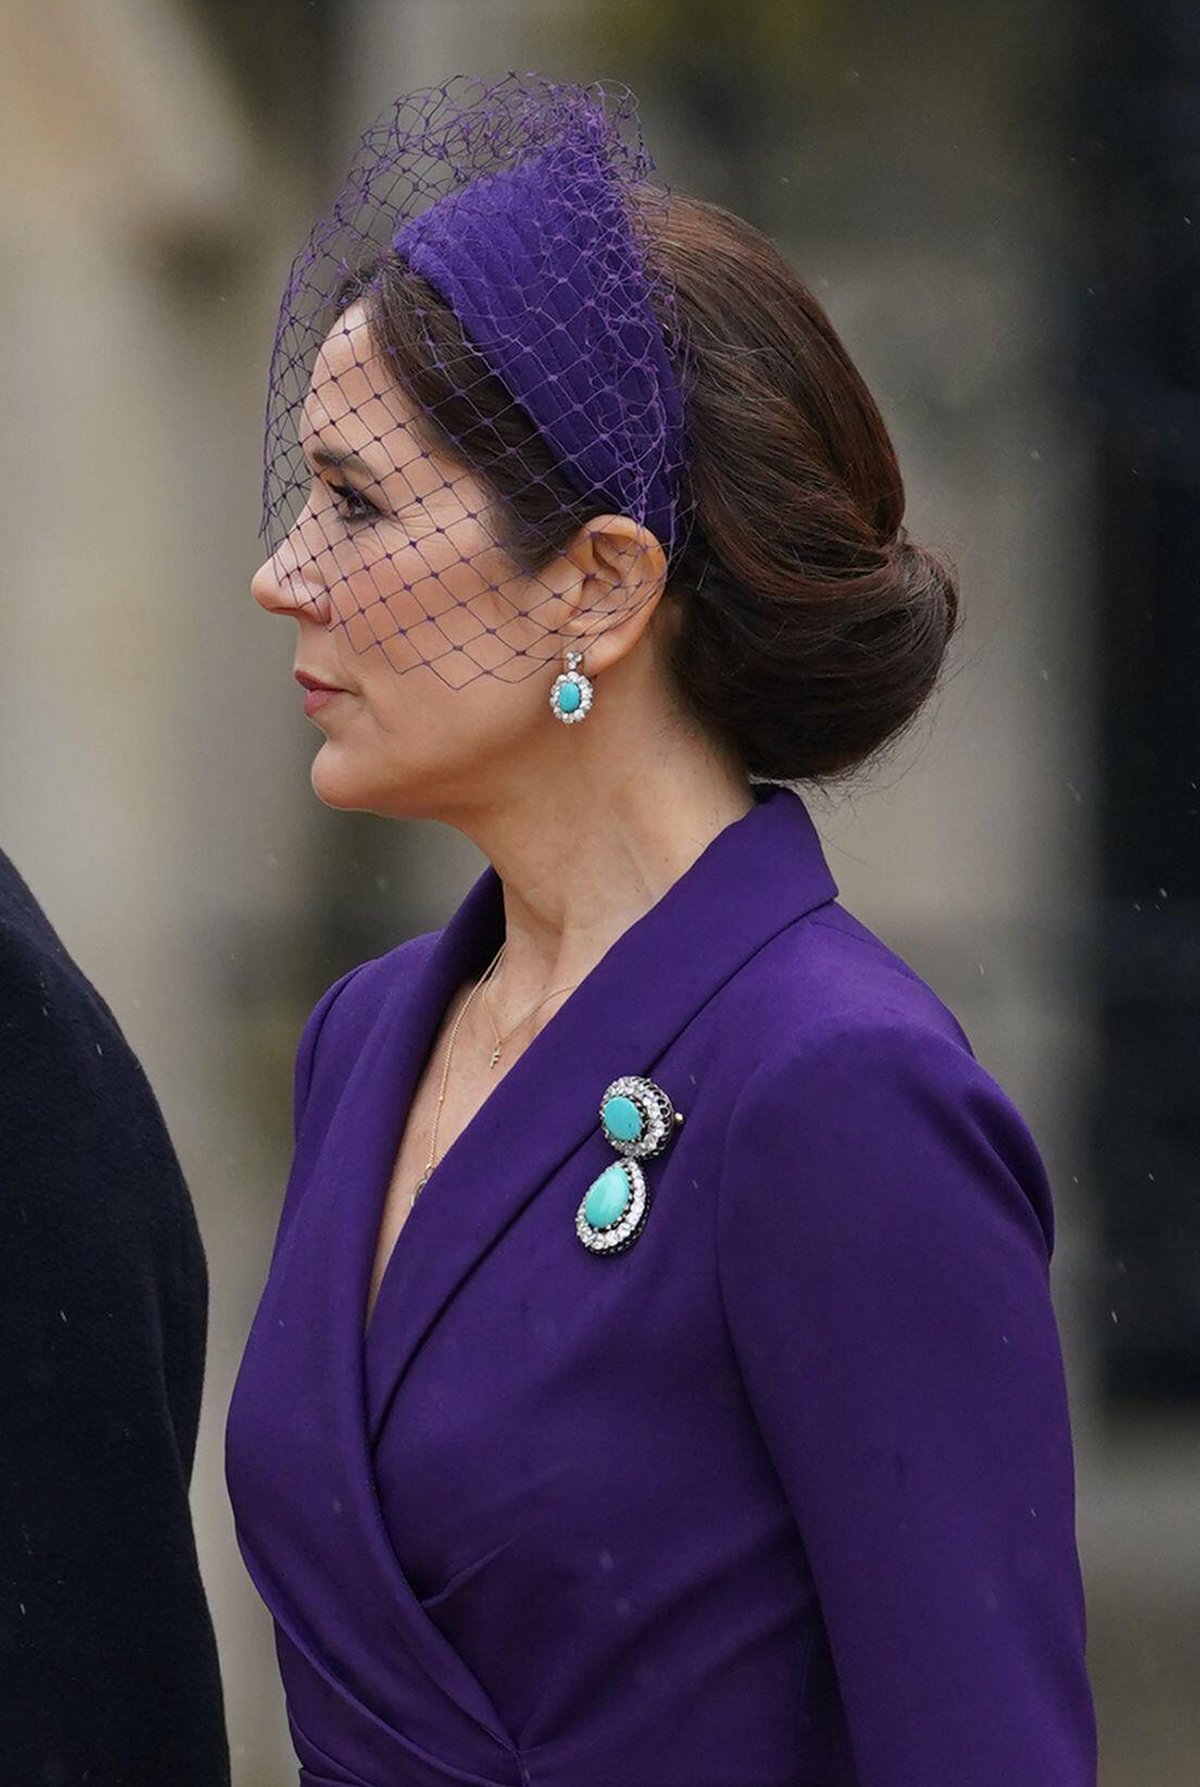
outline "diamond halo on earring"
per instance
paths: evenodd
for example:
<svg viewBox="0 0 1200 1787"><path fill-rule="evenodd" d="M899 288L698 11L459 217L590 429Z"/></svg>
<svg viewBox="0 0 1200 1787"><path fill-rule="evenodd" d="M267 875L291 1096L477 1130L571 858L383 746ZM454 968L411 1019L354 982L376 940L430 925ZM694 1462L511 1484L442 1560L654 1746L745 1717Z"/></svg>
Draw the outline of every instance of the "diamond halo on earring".
<svg viewBox="0 0 1200 1787"><path fill-rule="evenodd" d="M579 667L582 663L583 653L573 650L566 653L566 670L557 676L549 692L550 706L556 717L566 724L573 724L583 720L591 709L594 691L592 682Z"/></svg>

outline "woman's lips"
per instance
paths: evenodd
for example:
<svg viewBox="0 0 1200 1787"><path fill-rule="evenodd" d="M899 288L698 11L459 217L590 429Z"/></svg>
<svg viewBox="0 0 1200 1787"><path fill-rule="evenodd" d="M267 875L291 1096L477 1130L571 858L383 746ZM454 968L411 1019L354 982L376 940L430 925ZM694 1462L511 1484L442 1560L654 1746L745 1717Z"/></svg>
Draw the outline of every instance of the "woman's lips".
<svg viewBox="0 0 1200 1787"><path fill-rule="evenodd" d="M311 717L337 696L348 692L337 686L325 684L309 673L297 670L294 677L305 691L304 708L306 716Z"/></svg>
<svg viewBox="0 0 1200 1787"><path fill-rule="evenodd" d="M341 690L318 687L306 691L304 702L304 711L307 717L312 717L329 702L346 691Z"/></svg>

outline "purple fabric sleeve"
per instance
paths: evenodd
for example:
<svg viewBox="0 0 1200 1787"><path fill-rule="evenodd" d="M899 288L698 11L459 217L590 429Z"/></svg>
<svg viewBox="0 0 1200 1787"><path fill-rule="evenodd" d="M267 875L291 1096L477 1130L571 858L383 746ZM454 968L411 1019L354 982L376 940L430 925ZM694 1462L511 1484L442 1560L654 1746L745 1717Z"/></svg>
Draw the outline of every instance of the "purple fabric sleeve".
<svg viewBox="0 0 1200 1787"><path fill-rule="evenodd" d="M348 984L368 964L360 964L339 978L322 996L305 1021L297 1049L293 1078L293 1115L294 1141L298 1140L312 1082L317 1044L326 1019L334 1003Z"/></svg>
<svg viewBox="0 0 1200 1787"><path fill-rule="evenodd" d="M723 1163L719 1227L720 1273L727 1318L753 1407L806 1545L830 1641L863 1787L1095 1787L1095 1724L1084 1662L1084 1609L1074 1533L1073 1465L1060 1347L1048 1284L1051 1198L1039 1152L1018 1110L968 1051L945 1034L873 1027L826 1036L765 1062L749 1080L734 1113Z"/></svg>
<svg viewBox="0 0 1200 1787"><path fill-rule="evenodd" d="M348 971L325 991L306 1019L299 1041L293 1071L293 1143L298 1146L312 1090L317 1046L330 1012L343 992L367 964L360 964ZM272 1269L278 1257L299 1197L302 1181L296 1172L294 1159L286 1187L271 1253Z"/></svg>

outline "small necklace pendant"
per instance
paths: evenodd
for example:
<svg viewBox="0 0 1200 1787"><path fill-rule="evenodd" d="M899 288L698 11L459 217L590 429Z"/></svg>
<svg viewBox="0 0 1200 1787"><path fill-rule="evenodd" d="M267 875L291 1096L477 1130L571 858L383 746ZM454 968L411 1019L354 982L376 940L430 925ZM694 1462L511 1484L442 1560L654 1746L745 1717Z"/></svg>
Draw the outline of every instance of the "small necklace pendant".
<svg viewBox="0 0 1200 1787"><path fill-rule="evenodd" d="M501 1044L497 1043L493 1049L490 1059L489 1065L493 1068L496 1066L501 1052Z"/></svg>

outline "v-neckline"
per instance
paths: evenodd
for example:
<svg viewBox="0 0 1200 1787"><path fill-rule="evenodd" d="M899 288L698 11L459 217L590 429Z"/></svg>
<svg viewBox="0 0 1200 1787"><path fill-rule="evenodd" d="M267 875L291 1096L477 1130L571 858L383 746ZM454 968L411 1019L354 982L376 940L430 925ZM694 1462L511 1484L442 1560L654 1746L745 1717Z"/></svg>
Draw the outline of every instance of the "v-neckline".
<svg viewBox="0 0 1200 1787"><path fill-rule="evenodd" d="M411 1204L392 1242L372 1301L370 1293L381 1232L400 1150L411 1115L417 1092L437 1042L442 1033L451 1001L469 980L474 980L484 968L476 967L463 977L460 967L451 992L435 1006L418 1050L407 1093L395 1132L389 1167L377 1196L373 1201L368 1226L371 1230L370 1266L365 1287L364 1306L360 1312L363 1350L370 1345L380 1304L385 1295L397 1250L415 1212L416 1200ZM444 1174L445 1164L502 1084L502 1079L492 1088L435 1163L421 1191L422 1198ZM448 926L438 939L438 951L446 950Z"/></svg>
<svg viewBox="0 0 1200 1787"><path fill-rule="evenodd" d="M754 805L713 835L687 867L638 918L620 932L483 1099L435 1165L420 1194L423 1201L437 1180L446 1178L447 1162L453 1167L488 1114L506 1081L557 1026L562 1015L586 997L616 949L625 949L652 922L662 906L693 875L718 842L762 809L776 789L759 788ZM440 935L436 947L451 967L458 956L455 990L482 974L505 940L502 880L493 866L488 866ZM360 1314L363 1350L370 1346L380 1307L394 1278L393 1264L417 1208L412 1204L392 1244L373 1302L367 1310L378 1242L395 1167L415 1096L435 1043L441 1033L452 992L447 992L427 1026L402 1116L396 1129L390 1169L374 1204L370 1262ZM470 952L462 948L457 933L469 934ZM462 958L469 952L472 963L464 977Z"/></svg>
<svg viewBox="0 0 1200 1787"><path fill-rule="evenodd" d="M441 1035L450 1004L448 1000L433 1019L433 1028L417 1068L408 1104L398 1128L392 1165L385 1182L378 1210L371 1264L372 1279L383 1222L400 1152L418 1088L430 1061L433 1049ZM565 1001L491 1086L466 1122L436 1160L421 1188L420 1196L424 1197L443 1173L443 1168L486 1108L502 1089L505 1079L551 1025L569 1000ZM369 1346L377 1309L385 1290L394 1255L416 1207L413 1199L390 1246L374 1297L365 1313L363 1328L363 1346ZM459 981L451 998L457 998L465 986L478 984L476 975L470 975ZM370 1298L370 1277L366 1293Z"/></svg>
<svg viewBox="0 0 1200 1787"><path fill-rule="evenodd" d="M617 1061L609 1075L650 1069L634 1039L661 1027L655 1009L664 998L667 1008L703 985L711 963L688 960L669 966L662 952L664 925L675 939L689 930L685 915L707 908L704 891L728 862L754 861L772 834L793 832L811 861L817 899L837 894L804 804L789 788L759 783L754 806L717 832L652 905L620 933L489 1093L441 1157L391 1247L368 1320L366 1310L387 1195L415 1093L455 987L482 972L504 938L503 883L489 863L437 937L416 982L401 993L386 1022L392 1035L382 1062L397 1070L396 1124L388 1126L386 1161L363 1204L370 1209L356 1248L358 1267L355 1313L361 1356L368 1380L383 1362L375 1357L386 1328L389 1367L399 1330L407 1330L412 1312L394 1307L401 1279L413 1294L419 1236L438 1235L438 1252L427 1262L435 1280L450 1266L444 1255L465 1256L493 1226L493 1210L464 1206L447 1229L439 1191L461 1169L486 1167L494 1157L484 1145L504 1132L497 1114L513 1095L512 1080L533 1091L539 1063L571 1060L584 1074L593 1055ZM637 986L649 970L649 1004L628 1009L614 1029L613 1001L603 996L615 974L623 985ZM794 892L767 886L747 894L747 944L753 933L755 906L789 909ZM714 935L703 954L739 960L743 948L737 925L730 935ZM564 1134L564 1116L547 1112L537 1129ZM594 1109L597 1130L603 1080L584 1094ZM497 1208L510 1204L519 1187L507 1186ZM423 1307L434 1288L424 1281L417 1297ZM575 1146L587 1140L586 1116ZM577 1092L565 1101L579 1109Z"/></svg>
<svg viewBox="0 0 1200 1787"><path fill-rule="evenodd" d="M396 1129L390 1169L374 1206L370 1273L365 1288L362 1329L363 1352L370 1346L381 1304L395 1275L393 1266L417 1207L412 1204L391 1246L369 1313L365 1310L385 1210L398 1156L417 1090L435 1044L442 1031L451 995L447 995L434 1013L425 1034L401 1119ZM543 1046L542 1039L556 1028L560 1018L600 973L613 948L656 908L652 907L620 933L486 1094L465 1124L437 1160L420 1194L423 1201L439 1180L443 1181L490 1112L509 1078L531 1053ZM499 907L502 922L502 884L494 868L486 870L440 936L437 947L453 960L453 931L468 917L473 900L482 903L488 892ZM484 911L471 953L474 964L464 980L459 964L456 991L483 972L500 943L486 944L486 921L496 913Z"/></svg>

